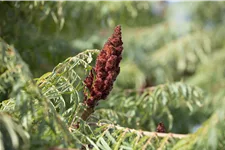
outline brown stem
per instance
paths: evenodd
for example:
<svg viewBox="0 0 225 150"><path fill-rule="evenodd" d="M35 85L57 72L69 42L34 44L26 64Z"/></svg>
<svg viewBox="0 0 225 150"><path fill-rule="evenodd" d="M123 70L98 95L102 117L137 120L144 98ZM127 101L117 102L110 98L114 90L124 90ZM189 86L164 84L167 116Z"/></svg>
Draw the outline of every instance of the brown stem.
<svg viewBox="0 0 225 150"><path fill-rule="evenodd" d="M165 137L173 138L177 138L180 139L185 138L189 136L189 134L183 134L167 133L163 133L151 132L138 130L132 129L127 128L112 124L100 123L89 123L89 125L100 126L106 125L108 129L109 128L115 128L119 130L128 130L128 131L136 134L140 134L152 137L152 136L164 138Z"/></svg>
<svg viewBox="0 0 225 150"><path fill-rule="evenodd" d="M86 121L90 115L94 112L94 107L89 107L87 108L83 111L83 112L81 116L82 120ZM69 128L70 133L72 130L73 129L78 129L80 125L79 126L80 122L79 121L74 124L75 116L74 117L74 118Z"/></svg>
<svg viewBox="0 0 225 150"><path fill-rule="evenodd" d="M90 115L94 112L94 107L89 107L85 110L84 111L82 114L81 118L85 121L87 120Z"/></svg>
<svg viewBox="0 0 225 150"><path fill-rule="evenodd" d="M55 147L51 147L47 150L79 150L81 149L68 148L63 148Z"/></svg>

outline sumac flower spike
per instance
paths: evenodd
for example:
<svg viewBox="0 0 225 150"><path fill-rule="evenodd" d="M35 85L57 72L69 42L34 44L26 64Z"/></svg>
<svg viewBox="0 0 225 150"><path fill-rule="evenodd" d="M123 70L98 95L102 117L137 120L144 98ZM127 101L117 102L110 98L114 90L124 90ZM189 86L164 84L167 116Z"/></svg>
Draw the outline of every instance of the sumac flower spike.
<svg viewBox="0 0 225 150"><path fill-rule="evenodd" d="M122 58L121 54L123 50L121 32L121 26L119 25L115 27L114 32L108 40L104 45L104 46L97 58L97 60L95 66L90 73L86 78L84 82L89 92L84 92L85 97L84 101L87 106L93 108L99 100L103 99L104 101L109 94L113 87L113 83L118 75L120 71L120 69L119 64Z"/></svg>
<svg viewBox="0 0 225 150"><path fill-rule="evenodd" d="M160 122L157 127L156 131L162 133L166 133L166 129L163 123L161 122Z"/></svg>

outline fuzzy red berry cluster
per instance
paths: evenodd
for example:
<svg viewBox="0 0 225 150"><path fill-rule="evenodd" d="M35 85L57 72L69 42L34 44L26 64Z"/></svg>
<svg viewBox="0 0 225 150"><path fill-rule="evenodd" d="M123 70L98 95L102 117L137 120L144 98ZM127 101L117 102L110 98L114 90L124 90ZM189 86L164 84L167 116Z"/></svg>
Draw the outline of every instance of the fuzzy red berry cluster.
<svg viewBox="0 0 225 150"><path fill-rule="evenodd" d="M166 129L163 123L161 122L160 122L157 127L156 131L162 133L166 133Z"/></svg>
<svg viewBox="0 0 225 150"><path fill-rule="evenodd" d="M113 87L113 83L118 75L120 71L120 69L119 64L122 58L121 54L123 50L121 32L121 25L120 27L119 25L115 27L114 32L112 35L105 44L103 48L97 58L97 60L95 66L90 73L86 78L84 82L89 92L84 92L85 98L84 102L90 107L94 107L98 101L102 99L104 100L109 94Z"/></svg>

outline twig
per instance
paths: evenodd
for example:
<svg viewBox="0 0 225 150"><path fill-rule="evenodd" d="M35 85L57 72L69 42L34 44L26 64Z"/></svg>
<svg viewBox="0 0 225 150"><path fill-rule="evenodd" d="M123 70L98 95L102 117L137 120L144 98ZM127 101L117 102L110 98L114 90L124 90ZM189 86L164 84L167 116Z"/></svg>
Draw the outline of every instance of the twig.
<svg viewBox="0 0 225 150"><path fill-rule="evenodd" d="M109 128L115 128L119 130L128 130L130 132L137 134L141 134L146 136L150 136L150 137L154 136L162 138L167 137L172 138L176 138L180 139L185 138L189 136L189 134L181 134L169 133L165 133L151 132L139 130L131 129L127 128L112 124L100 123L89 123L89 125L98 126L107 126Z"/></svg>
<svg viewBox="0 0 225 150"><path fill-rule="evenodd" d="M94 112L94 108L90 107L89 107L85 110L84 111L81 117L85 122L89 116Z"/></svg>
<svg viewBox="0 0 225 150"><path fill-rule="evenodd" d="M47 150L78 150L80 149L68 148L61 148L55 147L51 147Z"/></svg>

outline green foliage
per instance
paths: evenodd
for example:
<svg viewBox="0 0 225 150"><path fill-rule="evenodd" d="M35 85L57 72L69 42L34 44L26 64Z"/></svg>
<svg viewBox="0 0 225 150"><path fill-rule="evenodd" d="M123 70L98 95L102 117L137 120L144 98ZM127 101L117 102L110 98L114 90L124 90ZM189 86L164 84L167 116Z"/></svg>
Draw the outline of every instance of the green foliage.
<svg viewBox="0 0 225 150"><path fill-rule="evenodd" d="M89 42L82 43L86 46L79 47L81 39L86 41L91 35L95 35L100 28L113 27L118 24L132 26L149 25L161 20L162 18L154 15L149 9L151 10L151 2L137 2L133 1L121 2L65 2L46 2L42 1L28 2L17 2L0 2L0 36L10 44L14 44L24 61L28 64L34 76L37 77L50 70L60 62L64 60L68 57L76 54L84 49L91 48L101 48L96 41L96 36L93 40L93 43ZM152 19L143 19L138 16L141 15L148 17ZM77 40L79 44L70 44Z"/></svg>
<svg viewBox="0 0 225 150"><path fill-rule="evenodd" d="M186 22L179 24L172 22L158 19L151 10L156 3L144 2L134 2L127 2L0 2L0 33L1 37L0 42L0 149L6 150L33 149L61 149L65 148L88 149L124 149L128 150L135 149L219 149L224 149L225 128L224 124L225 112L225 65L224 24L222 7L225 3L199 2L192 8L193 18L190 22ZM93 114L85 121L81 119L81 115L87 108L83 102L84 80L94 65L99 50L82 50L88 48L101 48L109 34L107 27L111 28L118 23L122 24L122 38L124 45L124 51L121 63L121 71L111 93L105 101L100 101ZM164 122L167 133L156 133L156 128L159 122ZM212 17L210 12L217 14ZM40 75L44 74L38 78L33 78ZM147 19L150 15L153 19Z"/></svg>
<svg viewBox="0 0 225 150"><path fill-rule="evenodd" d="M1 149L21 149L28 149L29 143L29 134L25 131L24 130L21 126L15 123L10 116L5 113L0 112L0 125L1 123L0 130L1 140L0 145Z"/></svg>
<svg viewBox="0 0 225 150"><path fill-rule="evenodd" d="M173 123L173 116L176 114L173 114L172 109L183 109L188 108L189 112L193 112L192 113L201 107L201 100L203 99L202 92L200 89L186 85L183 83L172 84L160 85L154 88L146 89L142 91L129 90L121 91L115 91L110 98L106 101L101 103L96 110L96 115L99 115L101 119L106 119L111 121L114 123L129 127L153 131L156 129L157 122L163 121L167 126L170 131L173 126L177 127ZM188 111L186 110L183 117L188 117ZM183 125L183 130L185 127Z"/></svg>

